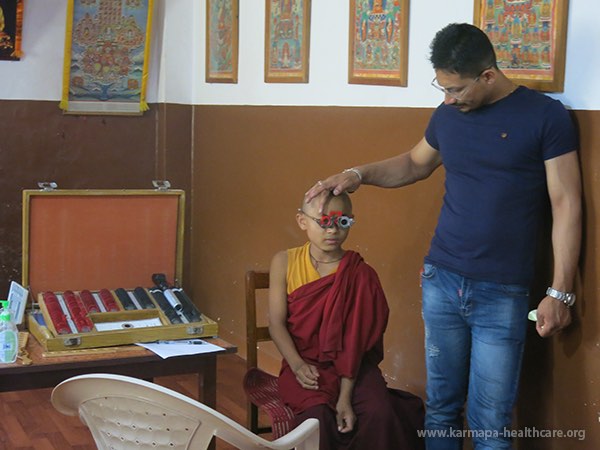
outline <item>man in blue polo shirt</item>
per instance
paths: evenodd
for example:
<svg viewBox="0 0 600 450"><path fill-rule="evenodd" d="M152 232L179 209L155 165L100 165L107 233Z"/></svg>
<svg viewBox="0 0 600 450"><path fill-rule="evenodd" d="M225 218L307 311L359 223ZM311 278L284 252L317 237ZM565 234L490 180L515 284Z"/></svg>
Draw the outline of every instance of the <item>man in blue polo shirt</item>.
<svg viewBox="0 0 600 450"><path fill-rule="evenodd" d="M498 69L492 44L481 30L469 24L451 24L438 32L431 44L431 60L436 76L431 84L445 95L444 102L433 113L423 139L409 151L389 159L351 168L319 182L307 192L307 199L312 200L325 190L353 192L363 183L383 187L401 187L426 178L443 163L446 172L445 193L438 223L422 273L427 381L426 443L428 449L462 449L463 411L466 400L468 422L476 449L511 449L510 432L512 411L516 398L526 331L529 289L533 277L535 244L548 197L552 208L553 282L537 309L537 332L544 338L569 325L571 318L569 307L574 303L573 284L580 250L581 228L581 186L577 152L578 143L574 126L568 113L560 102L522 86L517 86Z"/></svg>

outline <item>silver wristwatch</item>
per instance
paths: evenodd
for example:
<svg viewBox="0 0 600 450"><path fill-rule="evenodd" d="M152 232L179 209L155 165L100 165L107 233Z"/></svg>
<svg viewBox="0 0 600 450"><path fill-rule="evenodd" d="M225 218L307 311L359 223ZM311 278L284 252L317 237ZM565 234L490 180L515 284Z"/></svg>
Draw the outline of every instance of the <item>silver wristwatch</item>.
<svg viewBox="0 0 600 450"><path fill-rule="evenodd" d="M574 293L570 293L559 291L549 286L545 294L556 299L557 300L562 302L566 305L570 307L575 303L576 297Z"/></svg>

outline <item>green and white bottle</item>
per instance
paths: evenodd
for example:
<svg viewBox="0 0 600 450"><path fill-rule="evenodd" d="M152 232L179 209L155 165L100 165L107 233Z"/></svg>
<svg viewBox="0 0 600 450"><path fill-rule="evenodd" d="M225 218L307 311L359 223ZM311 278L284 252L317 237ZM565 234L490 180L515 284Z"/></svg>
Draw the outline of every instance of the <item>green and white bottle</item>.
<svg viewBox="0 0 600 450"><path fill-rule="evenodd" d="M16 325L12 322L9 308L8 307L8 301L1 300L2 308L0 311L0 363L13 363L16 361L18 350L18 331Z"/></svg>

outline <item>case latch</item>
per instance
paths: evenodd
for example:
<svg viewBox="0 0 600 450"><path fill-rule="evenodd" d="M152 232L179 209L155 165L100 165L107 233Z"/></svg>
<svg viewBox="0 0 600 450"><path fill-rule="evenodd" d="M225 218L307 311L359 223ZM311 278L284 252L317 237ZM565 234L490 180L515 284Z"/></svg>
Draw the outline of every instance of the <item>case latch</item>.
<svg viewBox="0 0 600 450"><path fill-rule="evenodd" d="M204 327L202 326L190 326L188 327L187 328L187 332L188 334L193 335L203 334L204 330Z"/></svg>
<svg viewBox="0 0 600 450"><path fill-rule="evenodd" d="M72 347L81 345L81 338L79 337L68 337L70 338L65 338L63 341L64 346L67 347Z"/></svg>
<svg viewBox="0 0 600 450"><path fill-rule="evenodd" d="M45 191L52 191L56 189L57 189L58 186L56 182L51 181L49 182L39 182L37 183L40 190Z"/></svg>
<svg viewBox="0 0 600 450"><path fill-rule="evenodd" d="M153 179L152 184L156 190L161 191L165 191L170 189L171 185L169 181L167 180L154 180Z"/></svg>

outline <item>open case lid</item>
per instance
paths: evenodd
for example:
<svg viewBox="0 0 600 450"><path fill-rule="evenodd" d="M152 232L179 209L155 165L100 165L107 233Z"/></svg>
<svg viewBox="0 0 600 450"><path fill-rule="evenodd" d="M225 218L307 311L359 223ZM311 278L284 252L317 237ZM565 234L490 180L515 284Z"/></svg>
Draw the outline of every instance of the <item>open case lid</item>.
<svg viewBox="0 0 600 450"><path fill-rule="evenodd" d="M182 281L184 215L185 195L183 190L24 190L23 195L23 261L22 284L30 289L34 296L43 291L91 290L152 286L152 273L165 273L169 281Z"/></svg>

